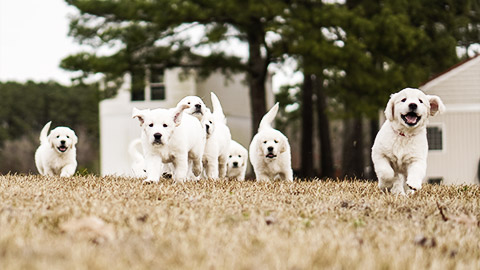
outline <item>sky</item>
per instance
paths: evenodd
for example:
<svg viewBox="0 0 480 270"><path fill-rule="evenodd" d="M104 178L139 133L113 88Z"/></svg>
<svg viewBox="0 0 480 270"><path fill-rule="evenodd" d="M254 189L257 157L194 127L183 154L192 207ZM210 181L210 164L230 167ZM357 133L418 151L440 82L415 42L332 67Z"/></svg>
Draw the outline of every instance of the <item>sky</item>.
<svg viewBox="0 0 480 270"><path fill-rule="evenodd" d="M6 81L11 80L23 82L31 80L38 82L53 80L69 85L72 73L62 70L59 66L61 59L70 54L80 51L82 47L74 42L73 38L67 36L68 32L68 14L75 14L75 8L69 6L62 0L0 0L0 81Z"/></svg>

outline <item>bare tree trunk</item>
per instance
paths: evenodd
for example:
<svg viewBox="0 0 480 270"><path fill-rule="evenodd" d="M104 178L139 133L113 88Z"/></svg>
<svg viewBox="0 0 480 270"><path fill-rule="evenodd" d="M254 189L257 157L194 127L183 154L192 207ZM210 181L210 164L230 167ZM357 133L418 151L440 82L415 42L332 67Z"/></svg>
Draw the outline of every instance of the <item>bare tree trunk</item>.
<svg viewBox="0 0 480 270"><path fill-rule="evenodd" d="M371 149L374 143L374 141L379 130L379 127L378 118L374 118L369 121L370 123L370 136L369 155L369 162L370 170L368 174L367 173L366 178L373 180L377 180L377 179L373 166L373 162L371 158Z"/></svg>
<svg viewBox="0 0 480 270"><path fill-rule="evenodd" d="M265 85L268 63L268 58L263 57L261 51L264 36L260 25L247 33L247 35L249 46L248 75L248 80L250 95L252 122L252 137L256 134L261 120L266 111L266 102Z"/></svg>
<svg viewBox="0 0 480 270"><path fill-rule="evenodd" d="M310 178L314 176L313 167L313 99L312 101L313 93L313 83L312 74L305 73L304 76L304 81L302 95L302 106L301 111L302 121L302 125L301 158L301 176L306 178Z"/></svg>
<svg viewBox="0 0 480 270"><path fill-rule="evenodd" d="M345 137L343 151L343 173L345 177L355 177L362 178L364 172L363 135L363 125L361 117L357 117L353 119L349 119L345 120Z"/></svg>
<svg viewBox="0 0 480 270"><path fill-rule="evenodd" d="M321 77L317 77L315 86L316 90L317 102L318 126L318 130L320 145L319 153L321 153L320 158L320 177L330 178L335 176L334 168L333 163L333 157L330 134L330 128L329 121L328 117L326 113L327 109L327 101L320 78Z"/></svg>

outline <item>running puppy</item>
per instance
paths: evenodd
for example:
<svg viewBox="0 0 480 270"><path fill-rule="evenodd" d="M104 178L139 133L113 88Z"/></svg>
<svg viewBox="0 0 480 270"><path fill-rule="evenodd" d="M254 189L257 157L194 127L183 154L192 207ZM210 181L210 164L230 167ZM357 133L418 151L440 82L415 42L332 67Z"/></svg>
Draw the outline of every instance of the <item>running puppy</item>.
<svg viewBox="0 0 480 270"><path fill-rule="evenodd" d="M227 165L227 177L231 179L236 179L240 181L244 181L247 168L248 157L248 153L247 149L234 140L231 140L230 143L228 160Z"/></svg>
<svg viewBox="0 0 480 270"><path fill-rule="evenodd" d="M128 150L132 163L131 164L132 172L135 177L147 177L144 157L143 154L137 149L142 146L141 139L135 139L130 142Z"/></svg>
<svg viewBox="0 0 480 270"><path fill-rule="evenodd" d="M252 139L249 149L250 160L252 164L256 177L257 181L266 181L276 179L283 179L292 182L293 180L293 172L291 166L291 152L287 137L279 131L271 127L271 125L277 113L279 106L277 102L264 116L261 121L259 127L258 132Z"/></svg>
<svg viewBox="0 0 480 270"><path fill-rule="evenodd" d="M206 112L207 107L206 106L200 97L196 96L185 96L181 101L177 103L177 107L185 105L186 106L188 106L185 110L184 112L189 114L195 117L201 122Z"/></svg>
<svg viewBox="0 0 480 270"><path fill-rule="evenodd" d="M142 131L141 138L145 161L145 165L147 177L143 182L158 182L163 171L163 163L173 163L173 174L172 178L177 182L183 182L187 179L189 167L189 160L193 165L192 172L197 177L202 171L202 158L205 145L205 133L200 122L192 116L182 112L189 107L183 104L172 109L139 110L134 108L132 114L132 118L138 118Z"/></svg>
<svg viewBox="0 0 480 270"><path fill-rule="evenodd" d="M216 95L212 91L211 95L211 99L213 107L213 111L211 114L208 109L204 117L203 122L207 136L203 161L206 177L212 179L222 178L226 177L227 171L227 160L231 135L230 130L226 124L226 119L219 101Z"/></svg>
<svg viewBox="0 0 480 270"><path fill-rule="evenodd" d="M412 193L416 190L420 189L426 173L428 148L426 129L429 116L434 116L445 111L445 107L439 96L427 95L418 89L406 88L399 92L391 95L390 99L387 104L385 111L386 120L376 136L372 150L372 158L375 170L379 181L378 185L381 190L389 190L395 194L401 194Z"/></svg>
<svg viewBox="0 0 480 270"><path fill-rule="evenodd" d="M40 145L36 151L35 156L35 161L38 172L42 175L50 175L48 176L59 175L62 177L71 177L75 173L77 165L76 156L76 150L75 146L78 141L78 139L74 131L67 127L57 127L48 134L50 128L51 122L50 120L43 128L40 134Z"/></svg>

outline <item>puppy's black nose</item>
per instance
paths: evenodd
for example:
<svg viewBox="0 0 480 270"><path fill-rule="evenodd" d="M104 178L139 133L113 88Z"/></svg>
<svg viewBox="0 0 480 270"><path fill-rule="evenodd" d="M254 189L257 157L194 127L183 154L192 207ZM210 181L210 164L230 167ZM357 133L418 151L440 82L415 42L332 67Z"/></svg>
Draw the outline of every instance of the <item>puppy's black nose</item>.
<svg viewBox="0 0 480 270"><path fill-rule="evenodd" d="M273 150L273 146L272 148L271 146L266 149L270 152L274 151Z"/></svg>
<svg viewBox="0 0 480 270"><path fill-rule="evenodd" d="M152 136L154 136L155 140L157 140L157 141L161 139L162 135L163 134L157 133L156 133Z"/></svg>
<svg viewBox="0 0 480 270"><path fill-rule="evenodd" d="M62 140L59 142L63 145L67 142L64 140Z"/></svg>
<svg viewBox="0 0 480 270"><path fill-rule="evenodd" d="M418 104L412 103L409 104L409 109L414 110L416 110L418 106L416 105Z"/></svg>
<svg viewBox="0 0 480 270"><path fill-rule="evenodd" d="M200 109L201 108L201 104L197 104L196 103L195 108Z"/></svg>
<svg viewBox="0 0 480 270"><path fill-rule="evenodd" d="M238 167L238 162L233 162L233 166L236 167Z"/></svg>

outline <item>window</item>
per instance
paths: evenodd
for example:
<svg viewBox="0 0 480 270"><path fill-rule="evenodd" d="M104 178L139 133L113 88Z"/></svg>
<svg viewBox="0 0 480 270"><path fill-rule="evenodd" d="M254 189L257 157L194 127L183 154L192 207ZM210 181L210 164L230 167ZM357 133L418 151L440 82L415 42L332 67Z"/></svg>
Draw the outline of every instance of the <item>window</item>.
<svg viewBox="0 0 480 270"><path fill-rule="evenodd" d="M430 178L426 181L430 184L436 184L438 185L442 183L443 182L443 178L439 177L440 178Z"/></svg>
<svg viewBox="0 0 480 270"><path fill-rule="evenodd" d="M443 128L440 126L430 126L428 127L427 128L427 137L429 150L443 150Z"/></svg>
<svg viewBox="0 0 480 270"><path fill-rule="evenodd" d="M151 72L150 79L151 99L152 100L164 100L165 98L165 93L164 74L164 70L162 69L153 69Z"/></svg>
<svg viewBox="0 0 480 270"><path fill-rule="evenodd" d="M161 100L165 100L164 69L147 69L145 70L135 70L132 74L131 97L132 101L140 101ZM146 82L146 78L148 79Z"/></svg>

